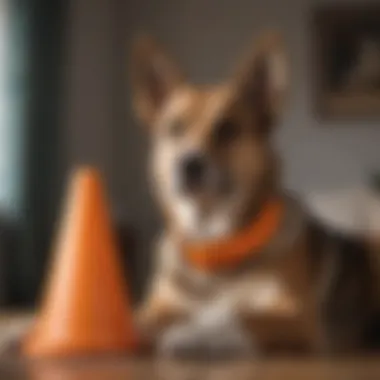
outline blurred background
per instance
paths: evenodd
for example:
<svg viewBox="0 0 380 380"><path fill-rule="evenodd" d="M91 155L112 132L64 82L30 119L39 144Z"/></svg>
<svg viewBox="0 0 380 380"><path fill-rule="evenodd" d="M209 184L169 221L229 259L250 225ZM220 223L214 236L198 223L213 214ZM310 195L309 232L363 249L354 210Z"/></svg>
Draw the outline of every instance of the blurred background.
<svg viewBox="0 0 380 380"><path fill-rule="evenodd" d="M276 135L276 143L284 161L284 186L307 200L338 193L339 207L324 206L339 220L357 219L352 215L368 200L361 189L377 189L377 172L380 168L380 45L378 0L365 5L361 0L356 1L358 9L349 0L265 0L154 0L0 0L0 224L0 303L4 306L24 306L33 304L38 296L68 177L73 167L79 164L94 164L101 172L106 183L113 220L124 248L124 255L132 280L135 299L140 297L150 266L149 258L152 241L160 226L160 219L147 185L146 166L148 139L136 124L131 112L128 82L128 52L133 36L140 32L149 32L166 45L196 83L213 82L223 79L250 44L254 35L268 28L276 28L283 34L289 51L291 75L291 88L282 127ZM378 202L375 195L370 201Z"/></svg>

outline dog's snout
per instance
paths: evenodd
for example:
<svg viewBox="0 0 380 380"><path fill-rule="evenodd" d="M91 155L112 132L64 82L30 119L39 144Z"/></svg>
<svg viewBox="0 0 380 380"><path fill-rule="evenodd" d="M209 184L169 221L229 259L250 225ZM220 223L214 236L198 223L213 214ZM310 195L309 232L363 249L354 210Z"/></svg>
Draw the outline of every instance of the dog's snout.
<svg viewBox="0 0 380 380"><path fill-rule="evenodd" d="M205 173L205 162L202 156L198 154L193 154L183 159L182 166L182 172L187 186L198 185L203 181Z"/></svg>

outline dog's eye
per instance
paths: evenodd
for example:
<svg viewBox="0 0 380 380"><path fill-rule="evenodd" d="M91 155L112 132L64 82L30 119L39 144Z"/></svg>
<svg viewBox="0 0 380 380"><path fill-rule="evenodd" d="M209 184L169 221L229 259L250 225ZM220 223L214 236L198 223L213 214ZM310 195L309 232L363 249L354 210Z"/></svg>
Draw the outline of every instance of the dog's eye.
<svg viewBox="0 0 380 380"><path fill-rule="evenodd" d="M171 137L179 137L184 134L184 129L185 129L184 125L181 121L177 120L170 125L169 129L169 133Z"/></svg>
<svg viewBox="0 0 380 380"><path fill-rule="evenodd" d="M227 143L235 139L239 134L239 129L235 122L227 119L228 120L224 120L218 124L214 132L214 139L216 143Z"/></svg>

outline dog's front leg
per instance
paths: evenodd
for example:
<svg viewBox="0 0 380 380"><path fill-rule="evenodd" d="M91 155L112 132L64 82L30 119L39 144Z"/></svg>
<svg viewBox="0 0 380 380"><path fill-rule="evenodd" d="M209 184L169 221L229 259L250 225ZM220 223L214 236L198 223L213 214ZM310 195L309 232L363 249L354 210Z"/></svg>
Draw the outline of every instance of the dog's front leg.
<svg viewBox="0 0 380 380"><path fill-rule="evenodd" d="M174 325L189 319L191 312L191 303L186 296L171 282L170 277L165 276L159 279L152 287L152 291L135 313L135 322L139 333L147 344L154 347L161 335L169 328Z"/></svg>

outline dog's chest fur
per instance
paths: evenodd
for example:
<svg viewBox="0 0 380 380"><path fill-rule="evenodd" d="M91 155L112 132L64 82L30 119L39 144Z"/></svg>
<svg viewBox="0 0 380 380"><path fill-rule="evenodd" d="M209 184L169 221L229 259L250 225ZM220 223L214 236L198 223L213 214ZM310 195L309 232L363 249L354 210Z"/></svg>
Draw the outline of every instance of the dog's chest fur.
<svg viewBox="0 0 380 380"><path fill-rule="evenodd" d="M262 252L228 271L222 272L209 272L196 269L186 260L176 239L166 236L162 238L159 248L159 260L156 286L160 289L161 297L169 300L190 313L194 313L200 308L211 303L221 303L225 308L228 304L233 309L249 309L253 312L263 313L280 311L294 313L298 310L300 301L297 288L302 287L300 283L304 281L304 271L299 268L304 266L302 255L302 239L300 219L300 215L291 210L287 210L286 220L282 223L281 230ZM277 250L281 245L281 253Z"/></svg>

